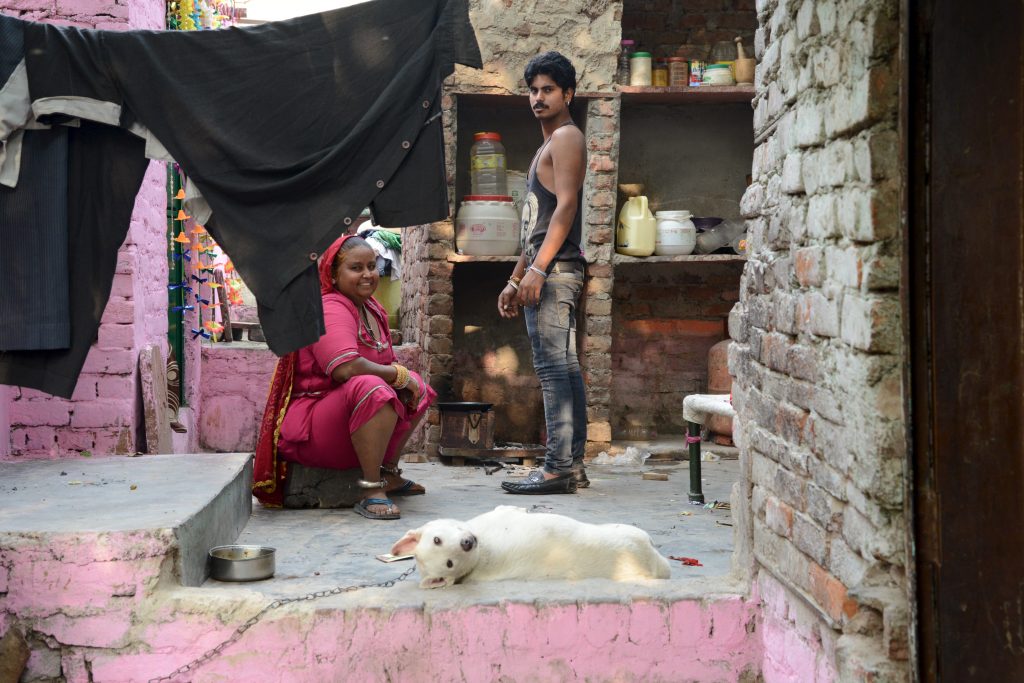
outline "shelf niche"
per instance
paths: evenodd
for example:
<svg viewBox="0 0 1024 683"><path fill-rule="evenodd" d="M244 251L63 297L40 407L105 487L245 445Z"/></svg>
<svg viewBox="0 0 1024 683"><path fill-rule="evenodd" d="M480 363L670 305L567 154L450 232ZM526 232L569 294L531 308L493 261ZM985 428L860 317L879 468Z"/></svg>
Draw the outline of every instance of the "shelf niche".
<svg viewBox="0 0 1024 683"><path fill-rule="evenodd" d="M455 165L456 173L454 185L457 210L463 199L471 190L470 151L473 144L473 134L479 132L496 132L501 135L506 154L506 170L527 173L534 155L543 142L540 126L530 108L528 95L499 95L455 94L457 125ZM574 98L570 110L573 119L586 135L587 96L580 95Z"/></svg>
<svg viewBox="0 0 1024 683"><path fill-rule="evenodd" d="M652 212L663 210L688 210L695 216L713 216L735 220L739 219L739 201L745 191L751 172L753 153L753 114L748 103L704 104L699 106L652 104L628 104L624 101L622 106L619 163L619 183L642 183ZM622 197L617 209L621 210Z"/></svg>

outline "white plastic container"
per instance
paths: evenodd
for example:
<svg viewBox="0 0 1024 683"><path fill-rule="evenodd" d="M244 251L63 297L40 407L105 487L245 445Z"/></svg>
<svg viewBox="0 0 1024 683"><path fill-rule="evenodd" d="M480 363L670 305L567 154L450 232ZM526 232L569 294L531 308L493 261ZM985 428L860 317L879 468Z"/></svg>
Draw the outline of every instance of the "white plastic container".
<svg viewBox="0 0 1024 683"><path fill-rule="evenodd" d="M461 204L455 220L456 244L459 252L466 255L483 256L512 256L519 253L520 241L520 221L510 196L467 195Z"/></svg>
<svg viewBox="0 0 1024 683"><path fill-rule="evenodd" d="M634 52L630 58L630 86L652 86L652 55L648 52Z"/></svg>
<svg viewBox="0 0 1024 683"><path fill-rule="evenodd" d="M695 226L691 219L691 212L685 210L663 211L656 212L657 228L654 255L690 255L695 248L697 235Z"/></svg>
<svg viewBox="0 0 1024 683"><path fill-rule="evenodd" d="M704 73L704 84L714 86L728 86L735 85L735 81L729 68L729 64L721 64L718 63L706 65Z"/></svg>
<svg viewBox="0 0 1024 683"><path fill-rule="evenodd" d="M648 208L648 198L642 195L628 198L620 211L616 232L616 252L625 255L639 257L647 257L654 253L656 237L656 220Z"/></svg>

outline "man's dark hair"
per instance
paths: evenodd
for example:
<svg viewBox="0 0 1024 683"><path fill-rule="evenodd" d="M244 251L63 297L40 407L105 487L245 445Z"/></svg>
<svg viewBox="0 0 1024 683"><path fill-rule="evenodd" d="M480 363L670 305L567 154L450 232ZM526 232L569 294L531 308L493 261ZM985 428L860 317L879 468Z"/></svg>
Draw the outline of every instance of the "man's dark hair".
<svg viewBox="0 0 1024 683"><path fill-rule="evenodd" d="M536 76L542 74L548 76L563 90L571 89L575 90L577 85L575 68L567 58L557 51L549 51L540 54L531 59L525 68L524 73L525 82L529 85Z"/></svg>

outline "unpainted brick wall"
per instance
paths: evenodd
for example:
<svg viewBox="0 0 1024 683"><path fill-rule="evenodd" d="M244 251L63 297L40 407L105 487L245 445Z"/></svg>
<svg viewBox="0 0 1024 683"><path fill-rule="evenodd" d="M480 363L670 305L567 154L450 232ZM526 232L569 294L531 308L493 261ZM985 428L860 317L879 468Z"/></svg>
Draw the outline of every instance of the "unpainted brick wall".
<svg viewBox="0 0 1024 683"><path fill-rule="evenodd" d="M635 40L639 49L653 52L655 57L681 56L689 59L715 61L736 59L736 52L734 37L742 37L747 56L751 56L753 37L758 24L754 0L624 0L622 23L622 37Z"/></svg>
<svg viewBox="0 0 1024 683"><path fill-rule="evenodd" d="M12 388L9 392L10 441L8 458L55 458L85 451L101 454L134 452L139 446L142 425L137 393L137 361L139 349L152 342L166 346L166 280L151 275L166 271L164 164L151 163L136 201L128 236L119 252L115 278L96 341L89 354L71 400L57 399L36 390ZM161 28L164 24L165 4L157 0L0 0L0 12L27 20L98 29Z"/></svg>
<svg viewBox="0 0 1024 683"><path fill-rule="evenodd" d="M753 181L740 206L749 223L751 255L741 285L741 300L730 316L730 368L737 413L734 436L741 448L751 508L753 549L765 607L766 678L806 680L799 672L813 673L814 680L905 680L909 678L908 561L904 473L906 453L902 375L904 365L900 287L901 244L898 115L899 3L894 0L802 0L759 0ZM785 650L779 652L767 638L784 633Z"/></svg>
<svg viewBox="0 0 1024 683"><path fill-rule="evenodd" d="M684 434L686 429L682 414L682 403L686 395L707 392L707 354L712 345L726 338L726 318L738 298L742 262L679 264L620 264L616 266L612 327L612 425L615 438L627 438L627 427L654 428L657 434Z"/></svg>

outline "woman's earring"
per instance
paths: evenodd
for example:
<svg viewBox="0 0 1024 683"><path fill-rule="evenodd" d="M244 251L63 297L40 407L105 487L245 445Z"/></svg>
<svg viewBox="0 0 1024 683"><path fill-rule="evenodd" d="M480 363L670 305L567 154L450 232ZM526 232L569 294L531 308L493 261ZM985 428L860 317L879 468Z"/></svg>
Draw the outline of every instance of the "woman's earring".
<svg viewBox="0 0 1024 683"><path fill-rule="evenodd" d="M331 282L332 284L336 284L336 279L334 279L332 278Z"/></svg>

